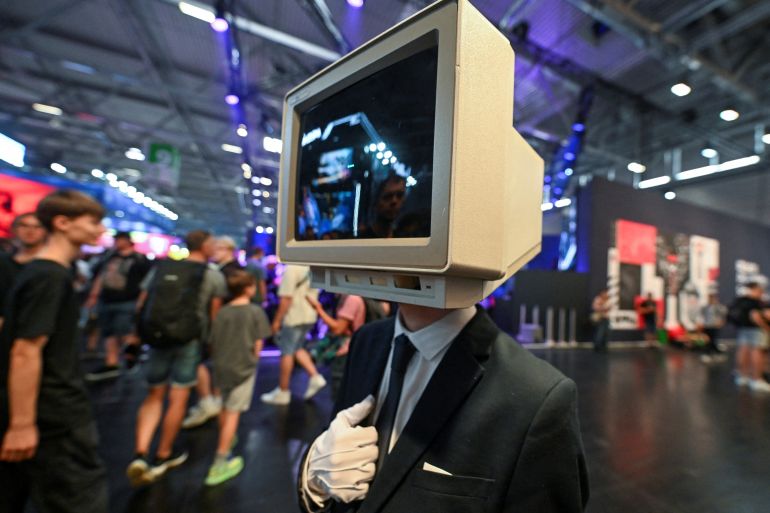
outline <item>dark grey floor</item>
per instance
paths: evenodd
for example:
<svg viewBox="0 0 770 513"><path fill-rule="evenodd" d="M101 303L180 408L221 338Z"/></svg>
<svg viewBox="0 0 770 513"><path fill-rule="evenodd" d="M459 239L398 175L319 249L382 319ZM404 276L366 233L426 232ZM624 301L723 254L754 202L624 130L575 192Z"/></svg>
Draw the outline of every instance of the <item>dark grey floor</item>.
<svg viewBox="0 0 770 513"><path fill-rule="evenodd" d="M671 349L663 352L629 349L598 355L584 349L554 349L535 352L575 380L579 387L582 430L592 479L589 513L770 513L770 393L764 396L735 388L731 379L732 362L705 366L695 355ZM289 407L270 407L260 404L257 395L274 387L277 379L277 358L262 358L253 409L242 416L238 450L247 460L243 473L232 481L210 490L202 484L214 451L217 430L214 423L183 433L179 442L191 449L190 461L148 489L131 490L122 472L132 456L134 415L145 390L140 374L122 377L118 381L92 387L102 438L102 453L108 466L113 512L275 512L297 512L294 490L295 468L307 442L322 430L328 417L331 399L326 389L312 402L302 403L296 396ZM292 386L298 396L304 389L306 377L297 373Z"/></svg>

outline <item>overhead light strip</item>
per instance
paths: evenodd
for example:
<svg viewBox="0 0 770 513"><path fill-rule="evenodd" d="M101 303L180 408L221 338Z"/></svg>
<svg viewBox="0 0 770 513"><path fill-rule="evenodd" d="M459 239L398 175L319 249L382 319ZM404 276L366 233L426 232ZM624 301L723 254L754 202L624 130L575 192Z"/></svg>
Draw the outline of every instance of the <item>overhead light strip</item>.
<svg viewBox="0 0 770 513"><path fill-rule="evenodd" d="M755 156L746 157L711 165L684 171L676 175L676 180L680 181L710 175L716 173L732 170L757 164L761 161L761 157L754 155Z"/></svg>

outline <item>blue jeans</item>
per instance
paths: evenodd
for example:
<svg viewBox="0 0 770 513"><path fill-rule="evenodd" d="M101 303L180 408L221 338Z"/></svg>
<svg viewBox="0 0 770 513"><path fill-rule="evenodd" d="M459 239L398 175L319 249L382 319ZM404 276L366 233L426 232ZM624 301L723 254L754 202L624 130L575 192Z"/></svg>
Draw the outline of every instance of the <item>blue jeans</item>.
<svg viewBox="0 0 770 513"><path fill-rule="evenodd" d="M282 327L276 338L276 344L279 348L283 356L288 355L292 355L304 347L307 335L315 324L302 324L304 325Z"/></svg>
<svg viewBox="0 0 770 513"><path fill-rule="evenodd" d="M594 336L594 349L597 351L604 351L607 349L608 341L610 330L610 320L605 318L600 321L596 324Z"/></svg>

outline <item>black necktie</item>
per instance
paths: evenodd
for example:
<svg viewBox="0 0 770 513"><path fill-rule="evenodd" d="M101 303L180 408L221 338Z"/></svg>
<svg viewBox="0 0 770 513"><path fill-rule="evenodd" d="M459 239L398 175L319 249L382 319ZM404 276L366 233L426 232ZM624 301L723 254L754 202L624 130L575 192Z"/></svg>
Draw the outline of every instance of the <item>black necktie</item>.
<svg viewBox="0 0 770 513"><path fill-rule="evenodd" d="M391 363L388 392L375 424L378 435L378 446L379 452L377 468L377 473L381 469L388 452L391 437L402 390L405 373L409 362L415 351L415 348L407 336L402 334L395 338Z"/></svg>

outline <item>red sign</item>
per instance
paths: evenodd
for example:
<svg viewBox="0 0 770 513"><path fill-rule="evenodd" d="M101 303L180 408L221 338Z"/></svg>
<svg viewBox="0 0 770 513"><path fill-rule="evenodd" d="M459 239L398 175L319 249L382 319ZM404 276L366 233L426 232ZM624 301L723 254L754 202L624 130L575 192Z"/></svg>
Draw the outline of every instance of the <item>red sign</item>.
<svg viewBox="0 0 770 513"><path fill-rule="evenodd" d="M657 228L653 226L619 219L616 223L616 245L621 263L639 265L656 263L656 250Z"/></svg>
<svg viewBox="0 0 770 513"><path fill-rule="evenodd" d="M15 217L23 213L34 212L38 203L43 197L56 190L55 187L50 186L34 181L0 174L0 237L11 237L11 225Z"/></svg>

